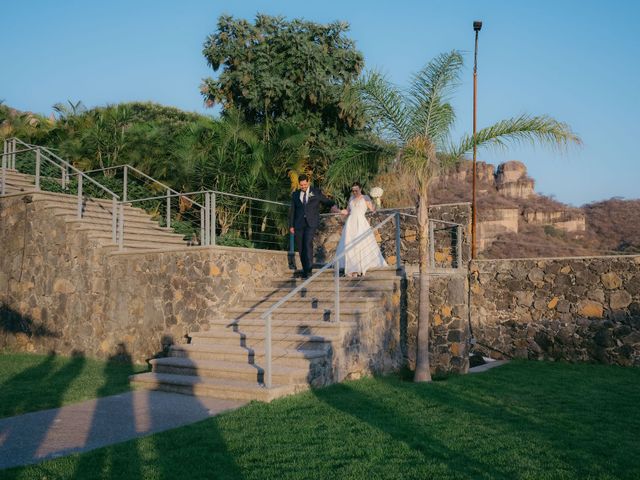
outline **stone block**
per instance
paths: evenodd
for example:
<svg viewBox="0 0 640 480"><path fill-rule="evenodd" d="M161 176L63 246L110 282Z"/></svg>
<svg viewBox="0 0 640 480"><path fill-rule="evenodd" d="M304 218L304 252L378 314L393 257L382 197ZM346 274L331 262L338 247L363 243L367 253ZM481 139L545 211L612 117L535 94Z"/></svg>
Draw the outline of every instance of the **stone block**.
<svg viewBox="0 0 640 480"><path fill-rule="evenodd" d="M628 307L632 303L632 298L630 294L625 290L618 290L610 293L610 307L612 310L621 309Z"/></svg>
<svg viewBox="0 0 640 480"><path fill-rule="evenodd" d="M536 267L531 270L528 275L528 279L532 282L534 283L543 282L544 280L544 271L539 268Z"/></svg>
<svg viewBox="0 0 640 480"><path fill-rule="evenodd" d="M55 293L69 294L74 293L76 289L75 288L74 284L70 281L64 278L59 278L54 281L53 289Z"/></svg>
<svg viewBox="0 0 640 480"><path fill-rule="evenodd" d="M589 300L583 300L578 303L578 314L585 317L590 318L603 318L603 306L601 303Z"/></svg>
<svg viewBox="0 0 640 480"><path fill-rule="evenodd" d="M622 284L622 281L618 275L614 272L609 272L601 274L601 281L605 288L611 290L619 288Z"/></svg>

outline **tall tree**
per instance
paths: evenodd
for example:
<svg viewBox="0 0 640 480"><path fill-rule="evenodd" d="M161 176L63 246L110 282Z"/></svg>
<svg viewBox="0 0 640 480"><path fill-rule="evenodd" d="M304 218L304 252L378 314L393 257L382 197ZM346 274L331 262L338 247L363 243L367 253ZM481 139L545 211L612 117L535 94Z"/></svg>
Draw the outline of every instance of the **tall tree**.
<svg viewBox="0 0 640 480"><path fill-rule="evenodd" d="M412 78L408 91L403 92L378 73L372 73L362 82L361 89L366 109L373 121L376 131L395 146L395 155L382 158L387 163L413 171L418 193L417 212L419 231L420 285L415 381L429 381L431 377L429 365L429 305L428 246L428 191L429 183L439 169L456 162L473 149L474 139L472 135L466 135L457 142L452 142L450 134L455 120L455 112L449 100L458 85L463 59L459 52L453 51L437 56ZM580 144L580 140L567 125L547 116L535 116L524 115L500 121L477 132L476 143L479 148L492 146L505 147L510 143L531 142L554 147L563 147L571 143ZM375 149L367 148L364 155L349 155L340 158L332 168L336 175L362 167L363 162L372 162L371 153L375 153Z"/></svg>
<svg viewBox="0 0 640 480"><path fill-rule="evenodd" d="M248 123L264 125L263 134L268 135L273 131L272 125L283 121L309 132L311 142L319 141L323 136L335 137L354 131L364 123L361 105L351 86L360 74L364 62L362 54L356 50L354 42L345 35L349 27L344 21L323 25L296 19L289 22L282 17L257 15L254 23L229 16L220 16L215 34L208 37L205 43L203 53L212 69L220 72L216 79L206 78L200 88L208 106L220 104L225 112L232 108L240 111Z"/></svg>

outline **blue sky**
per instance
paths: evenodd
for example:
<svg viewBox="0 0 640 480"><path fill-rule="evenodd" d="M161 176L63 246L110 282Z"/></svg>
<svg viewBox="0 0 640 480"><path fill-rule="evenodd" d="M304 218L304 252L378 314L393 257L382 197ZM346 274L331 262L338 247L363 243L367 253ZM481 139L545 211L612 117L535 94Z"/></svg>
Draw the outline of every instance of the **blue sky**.
<svg viewBox="0 0 640 480"><path fill-rule="evenodd" d="M82 100L89 107L124 101L147 100L204 113L213 113L203 107L198 88L202 78L212 75L201 52L205 37L214 31L218 15L225 13L252 19L257 12L304 18L318 22L345 20L351 24L350 34L365 57L366 65L384 71L396 84L405 85L411 74L440 52L456 49L466 52L465 78L454 103L458 114L457 135L471 130L473 19L485 22L480 36L478 121L480 129L500 119L523 113L548 114L568 123L584 140L584 145L561 154L541 148L521 147L504 152L481 151L478 159L496 163L514 158L523 161L537 182L536 190L575 205L617 196L640 198L640 156L632 142L640 137L640 61L640 2L629 0L539 0L535 2L486 0L424 1L299 1L109 0L32 0L6 2L2 8L0 98L15 108L49 114L54 102Z"/></svg>

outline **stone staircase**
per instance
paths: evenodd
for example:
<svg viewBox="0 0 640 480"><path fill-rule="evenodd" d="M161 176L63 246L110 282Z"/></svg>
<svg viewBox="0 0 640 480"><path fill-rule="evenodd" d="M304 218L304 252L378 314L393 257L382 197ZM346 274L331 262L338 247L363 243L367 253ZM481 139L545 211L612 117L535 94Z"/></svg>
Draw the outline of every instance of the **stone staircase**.
<svg viewBox="0 0 640 480"><path fill-rule="evenodd" d="M78 219L77 214L78 205L76 196L67 194L41 191L35 191L35 180L33 176L21 173L14 170L6 170L6 195L18 195L26 193L32 193L32 201L42 203L43 208L51 210L52 215L60 217L74 230L85 232L89 239L95 240L106 251L117 251L118 247L112 241L112 201L85 197L83 205L83 212L82 219ZM124 210L125 221L124 232L124 250L140 250L178 248L186 247L187 243L180 234L173 233L173 229L161 227L143 209L125 205Z"/></svg>
<svg viewBox="0 0 640 480"><path fill-rule="evenodd" d="M228 309L224 318L212 319L207 330L189 333L189 343L171 346L167 357L150 360L152 372L131 376L132 383L146 388L229 399L270 401L275 398L304 390L312 386L323 386L349 378L349 371L367 369L370 359L359 345L376 315L389 310L394 298L399 298L399 279L394 268L373 270L358 279L341 278L340 322L333 321L334 309L334 280L332 270L322 274L297 295L275 311L272 317L272 389L263 387L265 325L260 315L300 283L302 279L295 277L276 278L267 286L259 288L235 307Z"/></svg>

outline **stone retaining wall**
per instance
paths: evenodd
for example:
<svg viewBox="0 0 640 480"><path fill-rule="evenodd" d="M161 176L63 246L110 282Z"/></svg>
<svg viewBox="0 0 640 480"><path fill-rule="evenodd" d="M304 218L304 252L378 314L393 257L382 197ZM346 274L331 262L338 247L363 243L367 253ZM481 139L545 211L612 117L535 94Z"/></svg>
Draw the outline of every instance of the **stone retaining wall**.
<svg viewBox="0 0 640 480"><path fill-rule="evenodd" d="M576 362L581 361L640 366L640 256L603 257L478 261L471 266L471 314L473 333L478 342L476 350L495 358L514 357L538 359L554 359Z"/></svg>
<svg viewBox="0 0 640 480"><path fill-rule="evenodd" d="M439 375L455 373L467 373L469 366L469 344L467 270L463 270L454 274L448 275L430 275L430 301L431 305L430 318L430 363L432 374ZM417 330L419 286L420 276L416 268L409 268L407 274L406 306L407 352L408 365L411 369L415 368L415 361Z"/></svg>
<svg viewBox="0 0 640 480"><path fill-rule="evenodd" d="M193 247L167 252L108 254L83 232L74 230L41 201L32 201L33 195L8 196L0 200L0 244L2 251L0 258L0 347L37 352L55 351L64 354L80 351L89 356L105 358L125 349L137 363L158 354L164 344L182 341L188 331L196 330L209 319L237 303L241 295L251 294L252 289L270 278L288 272L287 253L227 247Z"/></svg>

